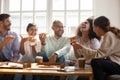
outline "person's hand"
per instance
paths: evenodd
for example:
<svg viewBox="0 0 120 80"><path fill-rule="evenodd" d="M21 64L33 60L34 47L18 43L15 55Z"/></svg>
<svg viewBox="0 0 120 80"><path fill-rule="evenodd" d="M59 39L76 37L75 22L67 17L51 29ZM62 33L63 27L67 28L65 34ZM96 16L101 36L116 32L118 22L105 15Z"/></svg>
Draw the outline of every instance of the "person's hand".
<svg viewBox="0 0 120 80"><path fill-rule="evenodd" d="M81 45L75 42L72 43L72 44L74 51L75 57L78 58L83 56L82 51L81 52L82 46Z"/></svg>
<svg viewBox="0 0 120 80"><path fill-rule="evenodd" d="M30 46L33 47L31 46L36 46L37 44L37 42L35 38L33 37L28 37L28 41L30 41Z"/></svg>
<svg viewBox="0 0 120 80"><path fill-rule="evenodd" d="M72 37L68 38L70 39L70 43L75 42L76 42L77 38L77 36Z"/></svg>
<svg viewBox="0 0 120 80"><path fill-rule="evenodd" d="M18 60L18 56L14 56L13 58L13 62L17 62Z"/></svg>
<svg viewBox="0 0 120 80"><path fill-rule="evenodd" d="M48 33L41 33L39 34L39 38L40 40L42 45L45 45L46 34Z"/></svg>
<svg viewBox="0 0 120 80"><path fill-rule="evenodd" d="M79 43L75 42L72 42L71 45L72 45L74 49L82 49L82 47Z"/></svg>
<svg viewBox="0 0 120 80"><path fill-rule="evenodd" d="M69 64L70 66L74 66L76 62L76 60L71 60Z"/></svg>
<svg viewBox="0 0 120 80"><path fill-rule="evenodd" d="M49 63L55 63L58 56L55 52L54 55L53 53L49 60Z"/></svg>
<svg viewBox="0 0 120 80"><path fill-rule="evenodd" d="M4 46L10 43L15 37L16 36L11 35L7 35L4 40L3 42Z"/></svg>

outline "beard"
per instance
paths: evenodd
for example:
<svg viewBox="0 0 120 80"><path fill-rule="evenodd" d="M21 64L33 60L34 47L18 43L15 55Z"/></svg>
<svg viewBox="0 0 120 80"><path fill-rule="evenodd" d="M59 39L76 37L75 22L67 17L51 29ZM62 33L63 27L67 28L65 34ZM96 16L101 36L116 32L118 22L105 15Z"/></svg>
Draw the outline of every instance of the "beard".
<svg viewBox="0 0 120 80"><path fill-rule="evenodd" d="M8 31L12 29L7 29Z"/></svg>
<svg viewBox="0 0 120 80"><path fill-rule="evenodd" d="M9 31L10 30L10 26L8 26L6 27L4 28Z"/></svg>
<svg viewBox="0 0 120 80"><path fill-rule="evenodd" d="M6 31L9 31L10 29L11 24L4 24L3 27Z"/></svg>
<svg viewBox="0 0 120 80"><path fill-rule="evenodd" d="M11 24L10 24L6 26L5 25L5 29L9 31L10 29Z"/></svg>
<svg viewBox="0 0 120 80"><path fill-rule="evenodd" d="M56 32L55 34L56 36L61 37L63 34L63 32Z"/></svg>

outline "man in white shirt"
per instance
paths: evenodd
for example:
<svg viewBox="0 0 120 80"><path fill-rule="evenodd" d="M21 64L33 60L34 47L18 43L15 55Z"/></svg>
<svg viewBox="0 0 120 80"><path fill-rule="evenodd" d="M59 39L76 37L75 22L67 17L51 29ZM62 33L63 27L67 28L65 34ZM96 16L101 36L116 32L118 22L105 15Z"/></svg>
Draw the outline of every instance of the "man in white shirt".
<svg viewBox="0 0 120 80"><path fill-rule="evenodd" d="M42 56L43 57L43 61L46 62L50 61L48 62L52 63L57 62L64 62L65 60L64 56L66 53L66 51L62 51L62 49L66 46L70 46L70 42L68 37L64 37L62 36L64 32L64 30L63 23L57 20L55 20L52 25L52 27L51 27L54 32L54 35L48 36L46 36L46 33L43 33L39 34L39 38L41 41L42 46L43 44L42 48L43 46L42 52L38 53L38 56ZM51 76L48 78L47 79L51 80L55 80L59 78L55 76ZM42 77L43 76L39 76L41 80Z"/></svg>
<svg viewBox="0 0 120 80"><path fill-rule="evenodd" d="M59 50L66 46L69 46L70 44L69 38L68 37L64 37L62 36L64 32L64 30L63 23L57 20L55 20L52 25L52 30L54 31L54 35L50 36L46 36L46 34L45 33L41 33L39 36L39 40L40 38L42 45L43 43L44 49L42 50L46 52L45 53L41 53L38 55L43 56L44 60L43 58L44 61L54 62L58 61L56 62L64 62L65 61L64 56L66 53L67 52L62 52Z"/></svg>

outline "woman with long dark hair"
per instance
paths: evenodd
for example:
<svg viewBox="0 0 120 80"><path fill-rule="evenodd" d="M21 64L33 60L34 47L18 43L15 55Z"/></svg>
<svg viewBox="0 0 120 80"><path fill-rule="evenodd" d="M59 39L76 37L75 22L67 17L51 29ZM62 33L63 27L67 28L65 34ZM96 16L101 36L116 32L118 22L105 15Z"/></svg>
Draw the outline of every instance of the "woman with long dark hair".
<svg viewBox="0 0 120 80"><path fill-rule="evenodd" d="M85 46L92 49L98 49L100 46L100 36L99 38L93 30L93 19L89 18L87 19L78 26L76 30L76 35L74 37L70 38L72 43L72 41L76 41L77 43ZM69 58L73 57L72 56L70 56L74 54L75 51L75 54L76 52L75 50L74 52L72 52L68 54ZM81 57L81 55L77 54L76 53L75 56L77 58ZM91 61L87 60L87 63Z"/></svg>
<svg viewBox="0 0 120 80"><path fill-rule="evenodd" d="M110 27L110 22L108 18L104 16L101 16L97 18L94 21L94 25L93 29L94 31L97 35L98 36L103 36L103 41L102 39L101 47L97 50L93 50L85 47L85 46L78 44L74 42L72 43L74 44L72 44L75 49L75 50L79 50L83 52L81 53L76 53L79 54L83 55L87 57L87 56L92 55L91 58L92 59L94 59L91 62L92 67L95 80L105 80L105 74L110 75L116 74L120 74L120 30L114 27Z"/></svg>
<svg viewBox="0 0 120 80"><path fill-rule="evenodd" d="M100 46L100 40L99 42L100 38L100 36L99 38L93 30L93 19L89 18L87 19L78 26L76 30L76 35L74 37L70 38L71 42L74 41L78 43L79 44L86 46L88 48L94 49L98 49ZM77 58L82 57L84 56L77 54L76 55L76 50L75 52L72 46L71 46L70 50L67 55L67 59L66 62L68 62L68 65L72 65L76 64ZM69 76L65 79L68 80L75 80L79 77L77 76ZM92 59L88 58L87 59L86 63L89 64L91 60ZM85 77L81 77L79 78L83 78Z"/></svg>

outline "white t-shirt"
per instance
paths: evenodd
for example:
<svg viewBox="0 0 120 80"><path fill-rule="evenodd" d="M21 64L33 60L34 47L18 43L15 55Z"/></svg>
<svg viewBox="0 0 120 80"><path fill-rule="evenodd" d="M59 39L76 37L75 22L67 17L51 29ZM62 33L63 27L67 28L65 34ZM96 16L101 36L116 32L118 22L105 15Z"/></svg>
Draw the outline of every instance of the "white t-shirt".
<svg viewBox="0 0 120 80"><path fill-rule="evenodd" d="M32 48L31 46L30 48L30 41L26 41L25 43L24 41L24 49L25 47L24 51L25 49L25 54L23 56L21 60L23 62L35 62L35 54L33 57ZM41 42L39 41L37 41L37 46L36 44L35 49L37 53L41 51Z"/></svg>
<svg viewBox="0 0 120 80"><path fill-rule="evenodd" d="M96 49L100 48L100 43L98 39L94 38L87 42L86 43L81 40L81 39L80 37L77 41L78 43L92 49ZM64 57L69 60L73 60L77 58L75 57L74 53L73 46L71 46L69 53Z"/></svg>

